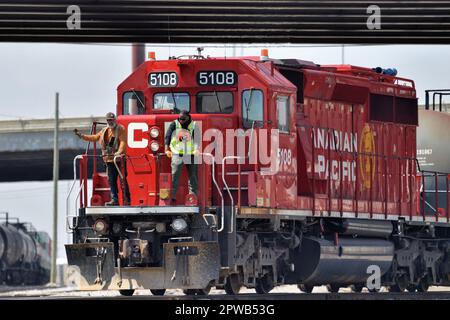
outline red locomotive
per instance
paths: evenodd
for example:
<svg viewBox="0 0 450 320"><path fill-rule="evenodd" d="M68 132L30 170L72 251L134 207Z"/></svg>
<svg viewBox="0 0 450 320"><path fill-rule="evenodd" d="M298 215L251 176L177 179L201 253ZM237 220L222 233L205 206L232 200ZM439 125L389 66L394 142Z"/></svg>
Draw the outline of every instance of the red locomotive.
<svg viewBox="0 0 450 320"><path fill-rule="evenodd" d="M81 289L114 289L126 295L140 288L149 288L155 294L163 294L168 288L180 288L189 294L206 294L213 285L231 294L237 294L241 287L255 288L258 293L268 293L275 285L295 284L309 293L315 285L328 285L331 292L350 285L357 291L366 286L372 291L384 285L395 291L413 290L426 291L429 285L450 285L450 236L448 174L419 171L416 159L416 128L418 124L418 107L414 82L396 76L395 70L372 69L347 65L322 65L295 59L270 59L264 50L261 57L213 58L196 55L146 61L118 86L117 120L127 129L127 164L131 203L125 206L108 207L104 205L110 198L105 174L94 170L92 198L88 199L88 161L97 162L96 145L78 158L80 167L80 209L68 219L74 244L66 245L69 264L78 266ZM201 146L198 196L188 193L186 171L182 174L175 203L170 201L171 177L170 161L164 153L164 134L180 110L189 110L193 119L201 128ZM425 179L446 181L447 188L443 195L432 197L435 191L421 188Z"/></svg>

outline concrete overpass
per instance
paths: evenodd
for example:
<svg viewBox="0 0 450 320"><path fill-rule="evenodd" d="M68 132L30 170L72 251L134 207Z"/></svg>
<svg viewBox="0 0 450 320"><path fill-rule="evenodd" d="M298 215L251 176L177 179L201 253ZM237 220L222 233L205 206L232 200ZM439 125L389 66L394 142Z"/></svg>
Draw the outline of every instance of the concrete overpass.
<svg viewBox="0 0 450 320"><path fill-rule="evenodd" d="M51 180L53 175L52 167L53 165L53 151L54 119L34 119L32 120L16 120L0 121L0 182L21 181ZM75 127L85 133L89 133L92 125L93 121L104 121L104 117L90 117L88 118L74 118L60 119L59 129L60 163L60 179L73 179L73 158L77 155L82 153L86 150L87 143L77 138L72 132ZM103 170L101 160L99 164L99 169Z"/></svg>
<svg viewBox="0 0 450 320"><path fill-rule="evenodd" d="M53 175L53 141L54 119L35 119L33 120L16 120L0 121L0 182L20 181L51 180ZM73 159L76 155L84 153L87 143L77 138L72 132L75 127L88 134L94 121L104 121L104 117L90 117L86 118L68 118L60 120L59 144L60 148L60 179L73 179ZM432 155L422 158L425 162L434 164L441 163L438 167L425 167L430 170L434 169L447 172L449 170L447 145L442 143L448 135L448 125L444 125L441 132L430 135L433 127L432 122L422 123L418 130L418 149L429 149L433 144L435 151ZM450 105L443 103L442 108L445 114L450 115ZM98 161L98 170L104 170L102 162ZM419 106L419 110L423 110L425 106ZM419 120L423 117L421 113ZM90 173L92 168L88 168Z"/></svg>

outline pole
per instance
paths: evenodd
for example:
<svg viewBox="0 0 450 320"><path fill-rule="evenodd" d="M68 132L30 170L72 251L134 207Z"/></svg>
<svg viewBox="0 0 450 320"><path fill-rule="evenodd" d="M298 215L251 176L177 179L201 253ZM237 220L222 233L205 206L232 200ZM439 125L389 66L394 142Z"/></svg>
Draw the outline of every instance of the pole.
<svg viewBox="0 0 450 320"><path fill-rule="evenodd" d="M56 92L55 99L55 118L54 139L53 162L53 231L52 235L51 270L51 276L50 281L52 284L56 284L57 270L56 260L57 256L57 245L58 241L57 237L58 207L58 191L59 169L59 149L58 142L59 120L59 94L60 93Z"/></svg>
<svg viewBox="0 0 450 320"><path fill-rule="evenodd" d="M345 46L343 43L341 50L341 64L345 64Z"/></svg>
<svg viewBox="0 0 450 320"><path fill-rule="evenodd" d="M133 43L132 46L132 71L135 71L144 61L145 63L145 43Z"/></svg>

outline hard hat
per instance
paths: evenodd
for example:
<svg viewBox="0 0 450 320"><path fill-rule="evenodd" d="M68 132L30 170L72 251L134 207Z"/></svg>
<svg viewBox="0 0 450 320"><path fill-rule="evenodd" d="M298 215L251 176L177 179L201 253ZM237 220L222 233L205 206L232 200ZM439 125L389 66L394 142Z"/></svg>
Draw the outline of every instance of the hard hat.
<svg viewBox="0 0 450 320"><path fill-rule="evenodd" d="M113 112L109 112L106 114L106 118L107 120L112 119L116 119L116 117L114 113Z"/></svg>

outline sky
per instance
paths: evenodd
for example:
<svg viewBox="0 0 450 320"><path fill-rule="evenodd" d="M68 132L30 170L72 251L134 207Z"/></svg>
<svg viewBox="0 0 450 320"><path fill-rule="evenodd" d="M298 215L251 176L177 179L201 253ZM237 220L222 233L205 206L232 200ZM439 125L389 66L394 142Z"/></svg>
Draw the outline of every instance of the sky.
<svg viewBox="0 0 450 320"><path fill-rule="evenodd" d="M55 95L56 90L60 93L60 110L62 117L91 116L103 115L107 112L116 109L116 89L120 82L128 76L131 70L131 46L127 44L98 45L92 44L54 44L0 43L0 90L2 98L0 106L0 120L23 118L48 118L53 116ZM411 46L399 45L387 45L383 46L345 46L344 63L370 67L396 67L399 76L413 79L416 83L418 95L423 103L424 89L449 87L450 64L448 60L450 56L450 46L432 45ZM274 58L296 58L313 61L319 64L336 64L342 61L342 46L318 47L314 45L306 47L291 47L280 45L275 47L269 47L269 55ZM147 44L146 51L156 51L157 59L165 59L170 55L195 54L197 46L187 47L163 47L156 45ZM214 49L206 46L203 55L220 56L230 56L234 53L231 45L217 44ZM237 55L259 55L261 48L265 45L252 45L242 49L238 47L234 50Z"/></svg>
<svg viewBox="0 0 450 320"><path fill-rule="evenodd" d="M116 87L131 73L131 46L127 44L59 44L37 43L0 43L0 120L40 118L53 118L55 93L60 92L60 117L73 117L101 116L116 109ZM424 104L424 89L450 88L450 46L436 45L401 45L355 46L349 45L344 47L344 63L368 67L396 68L400 77L409 78L415 81L419 102ZM146 44L146 52L155 50L157 59L165 59L169 56L188 54L195 54L197 46L205 46L203 54L212 56L253 55L259 56L261 48L269 47L269 56L275 58L295 58L312 61L319 64L340 64L342 60L342 46L293 45L255 45L237 46L234 50L231 44L174 46ZM41 182L0 183L0 211L8 211L12 215L33 223L37 229L46 231L51 235L52 213L52 182ZM66 197L70 186L70 181L60 181L59 186L59 226L58 257L64 259L65 255L63 246L68 240L65 230Z"/></svg>

